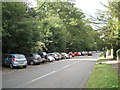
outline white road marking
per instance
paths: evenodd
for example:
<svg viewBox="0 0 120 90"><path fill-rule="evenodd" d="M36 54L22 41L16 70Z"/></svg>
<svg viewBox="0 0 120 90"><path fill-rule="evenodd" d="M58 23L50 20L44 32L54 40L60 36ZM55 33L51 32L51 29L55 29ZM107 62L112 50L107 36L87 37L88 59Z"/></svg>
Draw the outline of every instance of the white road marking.
<svg viewBox="0 0 120 90"><path fill-rule="evenodd" d="M30 81L29 81L22 85L23 86L30 83L38 80L45 77L50 75L54 73L62 70L80 61L77 61L71 64L69 64L61 68L56 71L53 71L44 75L41 76ZM20 88L22 86L19 86L15 88Z"/></svg>
<svg viewBox="0 0 120 90"><path fill-rule="evenodd" d="M79 61L77 61L73 63L65 66L58 70L59 71L60 71L64 69L78 62Z"/></svg>
<svg viewBox="0 0 120 90"><path fill-rule="evenodd" d="M57 72L55 71L51 71L53 72L48 73L37 78L30 81L31 82L35 81L42 78L52 74L53 73Z"/></svg>
<svg viewBox="0 0 120 90"><path fill-rule="evenodd" d="M25 83L20 86L14 88L20 88L20 87L30 83L40 79L47 76L52 74L56 72L57 71L53 71L49 73L48 73L37 78L32 80Z"/></svg>

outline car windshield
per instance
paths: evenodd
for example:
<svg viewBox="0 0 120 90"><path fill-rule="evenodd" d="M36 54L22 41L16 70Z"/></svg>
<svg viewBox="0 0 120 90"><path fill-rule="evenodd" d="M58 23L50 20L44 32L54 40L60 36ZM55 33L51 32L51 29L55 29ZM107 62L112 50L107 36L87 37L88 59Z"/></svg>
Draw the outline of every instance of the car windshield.
<svg viewBox="0 0 120 90"><path fill-rule="evenodd" d="M22 59L26 57L23 55L15 55L16 60L17 59Z"/></svg>

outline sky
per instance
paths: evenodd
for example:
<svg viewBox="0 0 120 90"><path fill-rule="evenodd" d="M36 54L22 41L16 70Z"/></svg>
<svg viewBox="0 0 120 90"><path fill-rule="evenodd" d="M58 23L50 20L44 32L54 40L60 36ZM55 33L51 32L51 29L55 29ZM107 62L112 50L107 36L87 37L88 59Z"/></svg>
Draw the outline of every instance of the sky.
<svg viewBox="0 0 120 90"><path fill-rule="evenodd" d="M104 10L107 9L101 4L102 2L104 5L108 5L108 2L107 2L108 0L76 0L76 3L75 4L76 4L76 7L80 8L86 15L95 15L96 12L96 9ZM101 2L101 3L100 3Z"/></svg>
<svg viewBox="0 0 120 90"><path fill-rule="evenodd" d="M76 0L75 5L76 7L80 8L83 11L87 17L87 15L93 15L94 17L95 13L96 13L96 9L104 10L107 9L101 3L103 3L103 4L108 5L108 3L107 2L108 0ZM32 5L33 5L33 7L37 5L37 3L35 2L35 0L29 0L29 2L31 2ZM100 3L101 2L101 3Z"/></svg>
<svg viewBox="0 0 120 90"><path fill-rule="evenodd" d="M83 12L85 14L86 18L89 18L90 15L95 16L98 8L99 10L104 10L107 9L102 4L104 4L104 5L108 5L108 0L76 0L75 5L76 7L80 8ZM38 4L35 2L35 0L29 0L29 1L32 4L33 7L35 7ZM95 29L95 25L94 24L91 24L92 27ZM101 3L103 3L101 4Z"/></svg>

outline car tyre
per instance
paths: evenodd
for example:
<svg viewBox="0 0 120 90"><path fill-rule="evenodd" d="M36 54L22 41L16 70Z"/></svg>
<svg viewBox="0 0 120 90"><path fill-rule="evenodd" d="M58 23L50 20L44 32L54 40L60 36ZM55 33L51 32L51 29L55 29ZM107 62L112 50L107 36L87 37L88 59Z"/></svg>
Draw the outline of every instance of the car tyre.
<svg viewBox="0 0 120 90"><path fill-rule="evenodd" d="M48 59L48 62L50 62L50 59Z"/></svg>
<svg viewBox="0 0 120 90"><path fill-rule="evenodd" d="M13 69L14 68L11 62L9 65L10 69Z"/></svg>
<svg viewBox="0 0 120 90"><path fill-rule="evenodd" d="M34 65L34 61L30 61L30 65Z"/></svg>
<svg viewBox="0 0 120 90"><path fill-rule="evenodd" d="M23 66L23 68L27 68L27 66Z"/></svg>

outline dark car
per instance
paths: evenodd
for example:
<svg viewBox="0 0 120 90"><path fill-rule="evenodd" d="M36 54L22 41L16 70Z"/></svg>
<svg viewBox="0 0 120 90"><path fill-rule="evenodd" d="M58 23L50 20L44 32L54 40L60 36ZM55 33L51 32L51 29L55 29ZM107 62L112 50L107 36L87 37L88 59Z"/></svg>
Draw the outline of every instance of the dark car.
<svg viewBox="0 0 120 90"><path fill-rule="evenodd" d="M35 64L39 64L43 61L42 60L39 54L35 53L29 53L25 54L25 55L27 59L28 63L28 64L32 65Z"/></svg>
<svg viewBox="0 0 120 90"><path fill-rule="evenodd" d="M9 66L11 69L15 67L22 67L26 68L27 66L27 60L23 54L8 54L2 59L3 61L2 60L3 65Z"/></svg>
<svg viewBox="0 0 120 90"><path fill-rule="evenodd" d="M41 57L42 58L42 62L46 62L48 60L48 56L46 52L38 52L38 53Z"/></svg>

